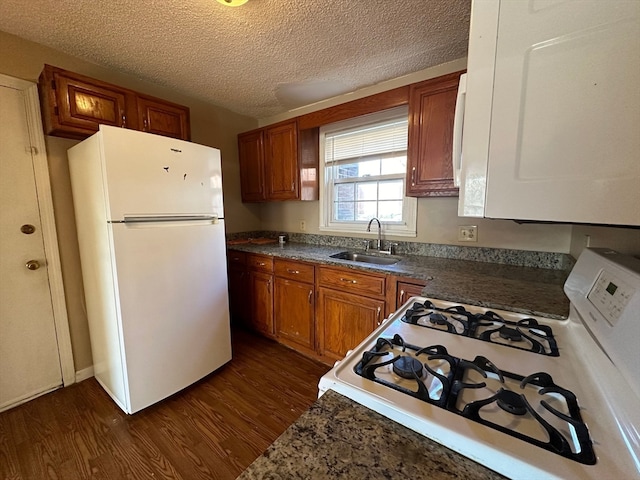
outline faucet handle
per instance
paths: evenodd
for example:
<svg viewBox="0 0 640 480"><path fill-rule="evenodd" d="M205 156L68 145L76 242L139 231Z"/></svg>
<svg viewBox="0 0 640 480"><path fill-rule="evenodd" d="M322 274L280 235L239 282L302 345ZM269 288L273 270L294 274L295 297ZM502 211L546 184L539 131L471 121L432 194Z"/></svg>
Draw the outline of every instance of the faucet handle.
<svg viewBox="0 0 640 480"><path fill-rule="evenodd" d="M362 241L364 245L365 251L369 251L370 247L370 240L366 239L364 240L362 240Z"/></svg>
<svg viewBox="0 0 640 480"><path fill-rule="evenodd" d="M388 252L393 255L395 253L394 250L399 244L396 242L389 242L388 245Z"/></svg>

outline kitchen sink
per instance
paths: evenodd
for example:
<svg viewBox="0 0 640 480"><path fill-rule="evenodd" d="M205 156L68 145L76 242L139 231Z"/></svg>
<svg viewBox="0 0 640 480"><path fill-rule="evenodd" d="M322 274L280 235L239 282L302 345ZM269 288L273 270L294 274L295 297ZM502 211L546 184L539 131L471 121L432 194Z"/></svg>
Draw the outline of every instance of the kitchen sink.
<svg viewBox="0 0 640 480"><path fill-rule="evenodd" d="M349 251L345 251L329 256L332 258L347 260L356 262L373 264L382 265L392 265L398 263L400 259L392 257L384 257L365 254L356 252Z"/></svg>

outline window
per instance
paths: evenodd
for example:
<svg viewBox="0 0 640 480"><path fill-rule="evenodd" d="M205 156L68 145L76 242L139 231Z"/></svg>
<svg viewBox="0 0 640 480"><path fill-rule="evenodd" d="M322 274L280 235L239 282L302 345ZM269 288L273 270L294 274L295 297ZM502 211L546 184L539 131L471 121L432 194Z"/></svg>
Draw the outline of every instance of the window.
<svg viewBox="0 0 640 480"><path fill-rule="evenodd" d="M323 127L320 132L321 181L320 198L321 209L320 230L358 233L362 233L371 218L376 217L382 222L384 231L393 235L416 236L416 199L404 197L407 153L408 117L406 106L356 118Z"/></svg>

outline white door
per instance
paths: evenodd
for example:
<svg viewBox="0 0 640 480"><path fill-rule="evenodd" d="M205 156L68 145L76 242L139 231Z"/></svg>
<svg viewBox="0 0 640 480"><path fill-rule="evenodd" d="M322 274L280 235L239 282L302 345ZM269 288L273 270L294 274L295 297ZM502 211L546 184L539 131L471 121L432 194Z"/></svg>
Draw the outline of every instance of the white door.
<svg viewBox="0 0 640 480"><path fill-rule="evenodd" d="M34 156L36 152L29 129L28 99L24 89L7 86L6 77L0 83L0 249L2 253L0 257L0 411L62 386L63 379L57 332L56 328L44 239L36 188ZM64 344L65 354L70 345Z"/></svg>

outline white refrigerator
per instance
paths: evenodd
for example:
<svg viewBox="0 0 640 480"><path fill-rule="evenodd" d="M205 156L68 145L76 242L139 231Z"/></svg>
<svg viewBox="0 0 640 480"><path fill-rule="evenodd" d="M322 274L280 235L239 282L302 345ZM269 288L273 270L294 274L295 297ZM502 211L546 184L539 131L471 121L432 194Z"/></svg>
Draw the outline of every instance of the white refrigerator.
<svg viewBox="0 0 640 480"><path fill-rule="evenodd" d="M188 142L116 127L101 126L99 132L71 148L68 153L95 378L125 413L132 414L177 392L209 374L230 360L231 353L220 150Z"/></svg>

